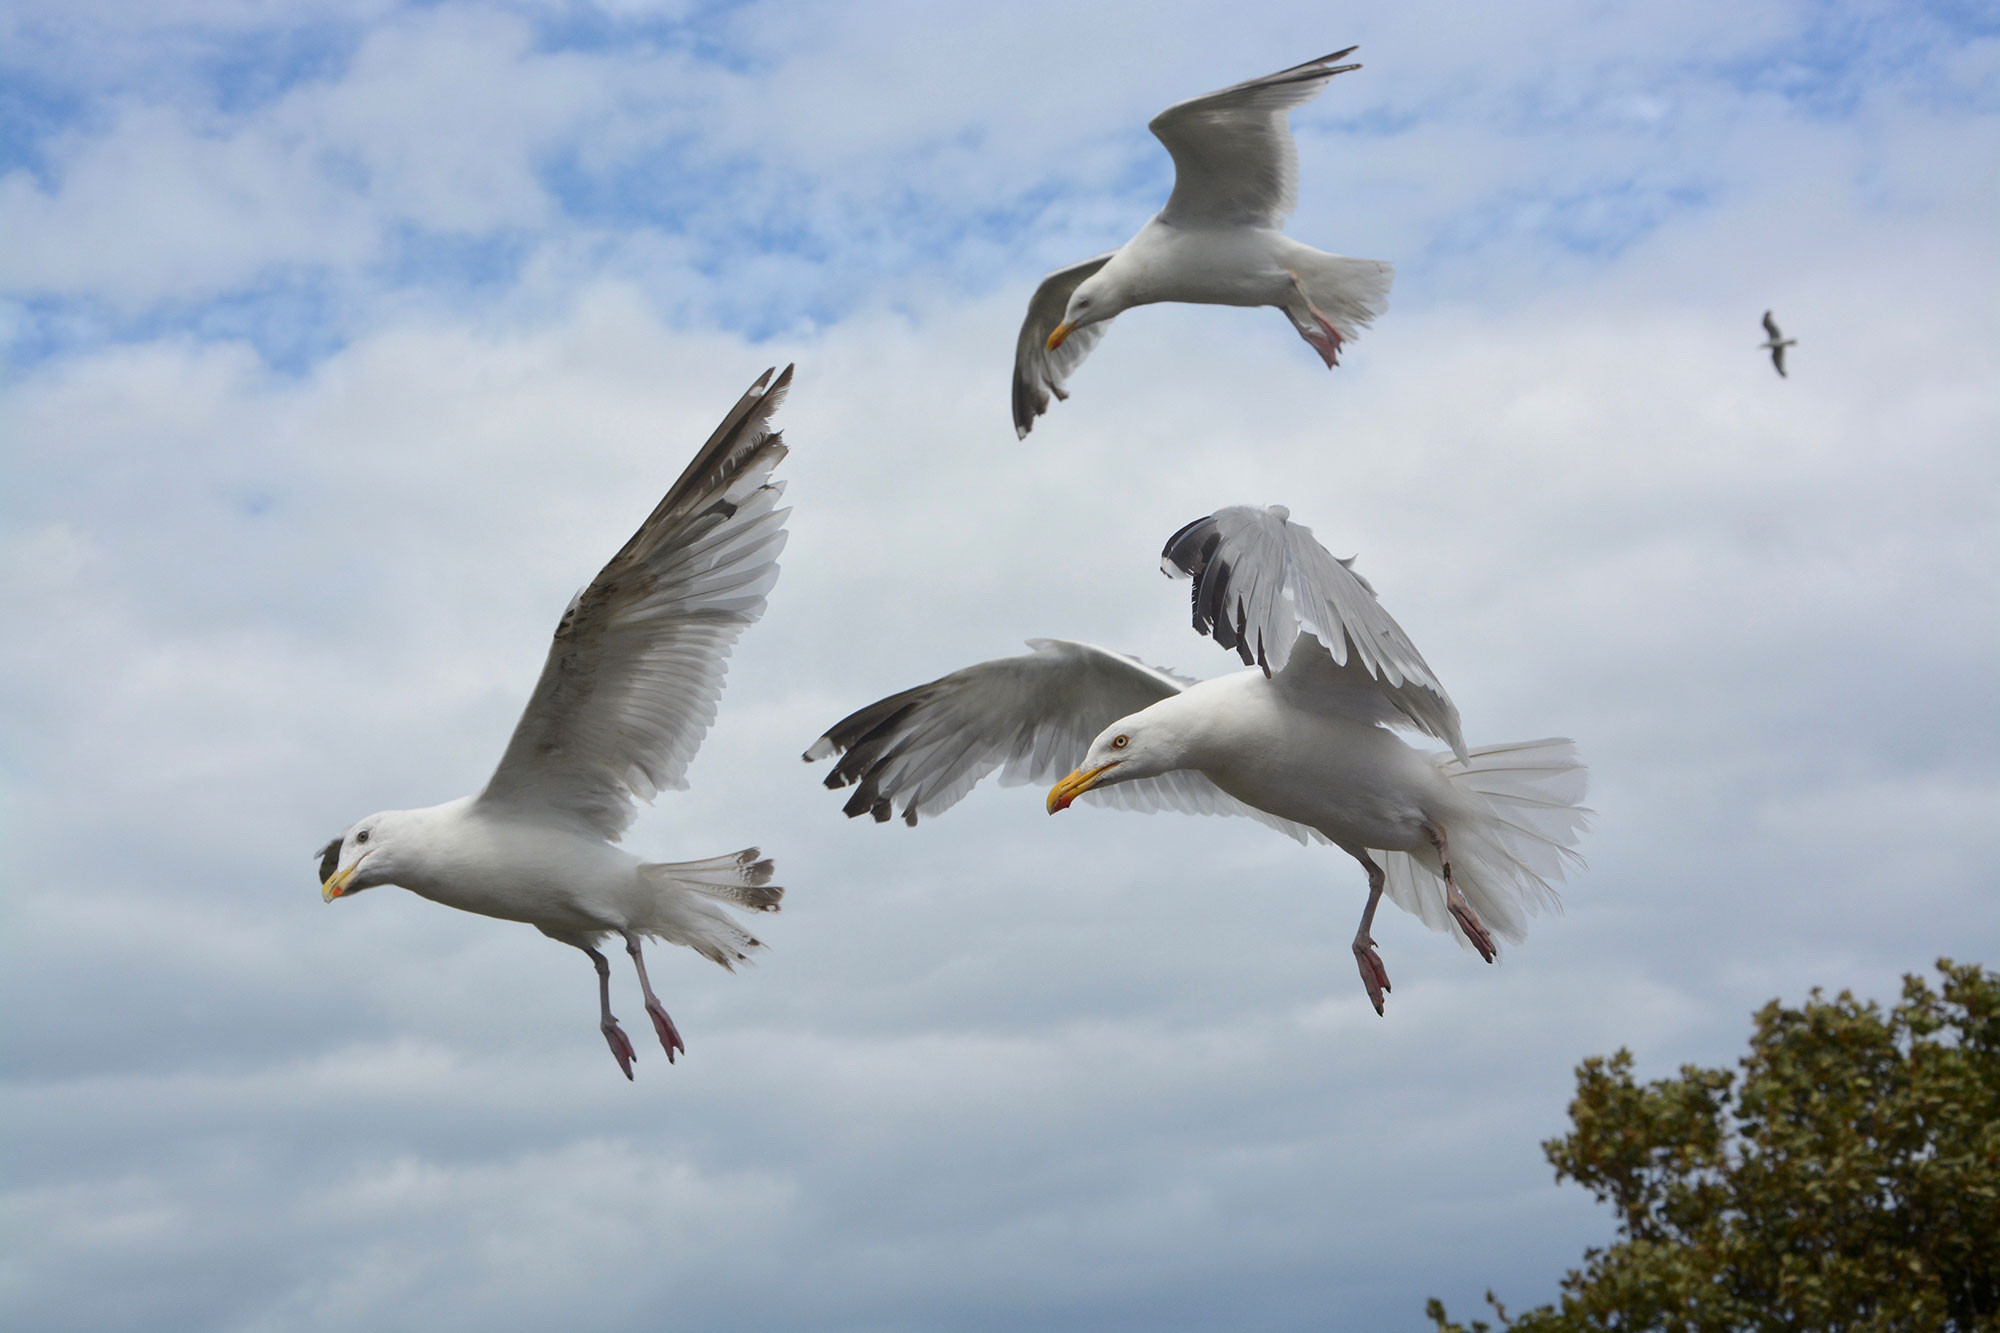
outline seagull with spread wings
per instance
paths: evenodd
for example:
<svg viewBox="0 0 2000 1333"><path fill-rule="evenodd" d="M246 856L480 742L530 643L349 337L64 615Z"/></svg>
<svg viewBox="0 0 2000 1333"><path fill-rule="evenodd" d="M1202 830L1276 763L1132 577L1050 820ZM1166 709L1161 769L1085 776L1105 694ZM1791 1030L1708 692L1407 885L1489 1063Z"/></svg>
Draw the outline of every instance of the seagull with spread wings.
<svg viewBox="0 0 2000 1333"><path fill-rule="evenodd" d="M421 809L382 812L362 819L320 851L322 894L327 902L392 883L447 906L527 924L588 954L598 975L602 1034L628 1080L637 1053L610 1010L608 961L596 945L609 934L621 938L636 970L648 1014L670 1062L685 1044L649 982L641 942L647 937L687 946L728 969L760 943L717 905L776 912L784 890L770 883L773 866L755 848L686 863L648 863L614 845L636 816L635 802L686 784L685 773L716 713L732 644L763 613L787 534L773 470L788 451L770 422L793 375L790 366L774 381L769 370L745 393L637 532L566 608L538 683L493 776L479 794Z"/></svg>
<svg viewBox="0 0 2000 1333"><path fill-rule="evenodd" d="M1767 333L1767 340L1759 345L1761 349L1768 350L1777 373L1782 377L1788 377L1785 365L1785 348L1798 344L1797 340L1784 338L1771 313L1768 309L1763 315L1762 324Z"/></svg>
<svg viewBox="0 0 2000 1333"><path fill-rule="evenodd" d="M1177 531L1162 553L1165 572L1191 578L1194 628L1238 653L1249 669L1198 683L1088 643L1031 639L1031 653L976 664L869 705L835 724L804 755L809 762L840 756L825 781L828 788L856 787L844 812L909 823L947 809L996 768L1004 785L1055 780L1045 803L1051 815L1081 798L1135 810L1247 815L1299 839L1333 843L1361 863L1369 891L1352 949L1370 1001L1381 1014L1389 982L1370 930L1384 894L1434 929L1451 931L1491 963L1495 937L1524 939L1526 913L1559 905L1556 890L1585 825L1585 772L1569 739L1554 739L1466 749L1456 708L1414 645L1349 561L1333 558L1282 506L1224 508ZM1423 754L1390 730L1413 729L1447 744L1449 753Z"/></svg>
<svg viewBox="0 0 2000 1333"><path fill-rule="evenodd" d="M1163 302L1279 307L1330 369L1336 365L1340 347L1385 308L1393 270L1387 262L1330 255L1284 235L1283 223L1297 208L1298 152L1287 121L1292 110L1316 97L1334 76L1361 66L1338 63L1355 47L1170 106L1148 126L1174 159L1175 183L1165 207L1121 248L1061 269L1047 276L1033 295L1018 338L1011 405L1017 436L1024 439L1053 396L1066 399L1068 378L1100 339L1114 316L1134 306Z"/></svg>

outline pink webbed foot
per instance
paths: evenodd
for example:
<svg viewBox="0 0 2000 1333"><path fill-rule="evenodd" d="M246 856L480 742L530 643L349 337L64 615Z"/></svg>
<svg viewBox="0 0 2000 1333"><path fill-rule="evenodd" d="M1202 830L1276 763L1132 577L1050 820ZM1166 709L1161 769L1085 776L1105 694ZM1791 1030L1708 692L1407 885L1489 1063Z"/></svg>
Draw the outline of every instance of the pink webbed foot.
<svg viewBox="0 0 2000 1333"><path fill-rule="evenodd" d="M1385 968L1372 940L1357 938L1352 947L1359 971L1370 1000L1379 1017L1385 1014L1385 997L1392 989Z"/></svg>
<svg viewBox="0 0 2000 1333"><path fill-rule="evenodd" d="M629 1038L613 1017L607 1015L600 1028L625 1077L630 1081L634 1079L634 1063L636 1059L636 1052Z"/></svg>
<svg viewBox="0 0 2000 1333"><path fill-rule="evenodd" d="M1309 306L1309 311L1319 327L1317 334L1301 330L1301 335L1320 356L1327 368L1332 369L1338 366L1338 355L1344 340L1336 328L1315 308Z"/></svg>
<svg viewBox="0 0 2000 1333"><path fill-rule="evenodd" d="M1297 275L1287 270L1299 299L1316 327L1309 327L1289 308L1287 313L1292 314L1295 327L1302 338L1319 354L1328 369L1337 368L1339 351L1345 340L1336 327L1311 299Z"/></svg>
<svg viewBox="0 0 2000 1333"><path fill-rule="evenodd" d="M684 1053L686 1049L681 1037L663 1006L656 1001L650 1001L647 1006L647 1011L671 1065L675 1061L676 1051Z"/></svg>
<svg viewBox="0 0 2000 1333"><path fill-rule="evenodd" d="M1496 957L1497 949L1491 936L1473 912L1468 902L1461 896L1454 901L1448 901L1448 909L1484 961L1491 964Z"/></svg>

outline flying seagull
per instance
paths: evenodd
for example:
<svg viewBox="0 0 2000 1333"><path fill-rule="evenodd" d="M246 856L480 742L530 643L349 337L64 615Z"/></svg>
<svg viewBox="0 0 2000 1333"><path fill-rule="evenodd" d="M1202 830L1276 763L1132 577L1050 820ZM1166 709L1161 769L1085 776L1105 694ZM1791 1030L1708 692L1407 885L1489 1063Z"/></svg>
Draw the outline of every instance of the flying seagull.
<svg viewBox="0 0 2000 1333"><path fill-rule="evenodd" d="M1162 554L1165 572L1191 578L1194 628L1240 654L1248 669L1199 683L1091 644L1054 639L1030 640L1028 654L982 662L871 704L836 723L804 754L808 762L841 756L824 781L829 788L856 787L844 812L885 822L899 811L907 825L949 808L996 767L1003 785L1056 780L1045 801L1051 815L1083 797L1128 809L1247 815L1297 838L1333 843L1362 863L1369 891L1352 949L1371 1004L1381 1014L1390 983L1370 932L1382 896L1494 960L1494 936L1521 941L1527 913L1559 904L1551 879L1561 879L1585 824L1585 772L1569 739L1550 739L1466 750L1457 711L1430 668L1349 561L1335 559L1281 506L1223 508L1175 532ZM1413 729L1448 744L1450 753L1419 753L1389 728Z"/></svg>
<svg viewBox="0 0 2000 1333"><path fill-rule="evenodd" d="M1018 437L1024 439L1053 396L1067 398L1066 382L1118 313L1132 307L1160 301L1278 307L1331 369L1342 345L1385 308L1393 270L1387 262L1332 255L1291 240L1281 228L1297 206L1298 154L1288 123L1289 111L1315 98L1335 75L1361 66L1335 63L1356 47L1171 106L1148 126L1174 159L1176 180L1165 207L1122 247L1056 271L1044 279L1032 298L1018 338L1011 406Z"/></svg>
<svg viewBox="0 0 2000 1333"><path fill-rule="evenodd" d="M788 449L769 424L793 376L789 365L774 383L768 370L741 398L645 522L562 614L539 682L492 777L480 793L427 808L371 814L325 845L320 854L321 893L327 903L377 885L396 884L444 905L527 924L588 954L598 975L602 1033L628 1081L637 1052L609 1009L609 963L596 944L615 933L631 957L652 1023L670 1062L686 1046L647 979L642 937L685 945L729 969L760 943L714 904L774 913L784 891L770 882L773 866L755 848L686 863L648 863L614 845L635 818L635 801L686 786L685 773L716 713L730 649L744 628L762 616L786 538L781 483L770 477Z"/></svg>
<svg viewBox="0 0 2000 1333"><path fill-rule="evenodd" d="M1770 311L1766 310L1761 321L1769 337L1760 347L1769 351L1774 366L1781 377L1788 377L1784 364L1785 348L1796 345L1797 340L1784 338Z"/></svg>

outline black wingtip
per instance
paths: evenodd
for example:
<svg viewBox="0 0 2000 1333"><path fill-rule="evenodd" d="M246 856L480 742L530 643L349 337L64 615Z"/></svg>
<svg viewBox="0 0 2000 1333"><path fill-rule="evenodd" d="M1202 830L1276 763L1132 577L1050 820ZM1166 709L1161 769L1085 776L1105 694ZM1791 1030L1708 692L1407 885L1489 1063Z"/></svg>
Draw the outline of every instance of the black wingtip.
<svg viewBox="0 0 2000 1333"><path fill-rule="evenodd" d="M323 884L337 872L340 852L344 839L344 835L335 837L316 853L319 860L319 882Z"/></svg>
<svg viewBox="0 0 2000 1333"><path fill-rule="evenodd" d="M1180 576L1198 579L1219 542L1219 536L1212 532L1213 514L1202 516L1183 525L1172 534L1163 546L1161 554L1161 570L1170 577ZM1190 539L1205 528L1209 529L1208 540L1197 542Z"/></svg>

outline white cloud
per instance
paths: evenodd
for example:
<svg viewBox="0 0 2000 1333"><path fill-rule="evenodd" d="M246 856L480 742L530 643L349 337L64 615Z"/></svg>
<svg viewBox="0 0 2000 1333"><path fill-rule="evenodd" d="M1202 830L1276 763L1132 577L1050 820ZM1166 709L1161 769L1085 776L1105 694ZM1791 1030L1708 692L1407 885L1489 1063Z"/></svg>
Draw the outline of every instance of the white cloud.
<svg viewBox="0 0 2000 1333"><path fill-rule="evenodd" d="M1577 19L1501 44L1579 69L1550 104L1610 108L1565 168L1560 128L1536 143L1412 97L1410 129L1359 141L1309 133L1304 231L1402 261L1399 233L1536 205L1653 135L1660 180L1699 170L1727 187L1613 251L1568 254L1519 221L1413 265L1389 315L1328 375L1270 312L1152 309L1126 316L1025 446L1005 420L1006 351L1039 255L1131 223L1109 177L1163 81L1262 56L1202 53L1196 37L1061 99L1005 92L1006 59L920 69L930 20L776 29L756 58L800 66L771 95L829 109L772 154L836 201L932 142L922 124L1011 126L1022 115L1085 148L1048 212L1073 233L982 241L930 220L924 243L1017 275L996 291L929 272L843 318L754 344L703 328L720 276L683 237L555 220L530 165L601 127L638 161L669 101L604 75L619 59L540 51L517 18L449 12L387 21L345 71L220 125L140 104L90 138L61 185L30 239L55 248L150 200L188 239L69 271L98 300L143 302L295 254L366 256L387 216L537 231L521 282L485 301L377 290L352 306L346 344L285 375L243 345L179 335L59 353L0 382L0 438L19 443L5 529L10 959L0 997L19 1022L0 1102L16 1151L7 1202L19 1232L0 1282L9 1327L544 1327L583 1310L621 1327L1299 1326L1339 1297L1360 1322L1411 1323L1424 1296L1536 1298L1606 1223L1541 1164L1579 1057L1630 1043L1649 1072L1733 1058L1754 1004L1821 984L1881 994L1938 953L1990 958L1994 494L1990 220L1993 120L1888 97L1832 124L1691 77L1687 89L1598 70L1641 35ZM1042 633L1084 636L1204 675L1227 669L1152 560L1173 525L1229 501L1281 501L1369 574L1455 692L1474 740L1574 733L1593 766L1598 822L1566 910L1491 969L1399 914L1377 924L1395 990L1386 1021L1368 1011L1346 949L1362 887L1344 858L1236 821L1042 813L1036 792L987 788L916 831L849 823L796 754L847 708ZM392 889L326 908L312 886L311 850L362 812L469 791L498 754L563 601L618 544L744 383L793 356L792 541L768 619L746 635L691 790L641 817L634 846L670 858L761 842L791 890L761 965L736 977L667 950L653 972L693 1049L675 1069L648 1051L628 1088L600 1045L586 964L525 928L452 914ZM1417 16L1439 35L1372 58L1355 95L1394 104L1410 67L1493 80L1494 31ZM230 162L263 219L299 214L297 236L236 233L160 181L214 180ZM969 180L1035 154L993 130L922 160ZM737 301L841 267L842 258L778 253ZM332 144L369 165L327 213L310 168ZM1802 338L1782 383L1754 348L1766 303ZM707 71L732 134L755 80ZM993 19L970 45L1001 53L1038 37ZM853 70L871 96L837 132ZM1342 198L1336 157L1371 189Z"/></svg>
<svg viewBox="0 0 2000 1333"><path fill-rule="evenodd" d="M683 261L654 276L652 296L727 326L761 328L906 298L937 285L1059 263L1128 235L1168 178L1168 161L1142 125L1174 95L1275 59L1269 34L1296 25L1287 6L1272 6L1272 24L1157 24L1144 6L1043 6L973 15L899 4L838 9L769 2L690 20L608 14L610 40L570 40L557 17L528 7L461 4L385 14L329 6L274 27L255 10L194 10L167 27L90 12L67 26L26 24L31 49L90 96L61 134L37 146L41 165L0 178L0 283L21 292L91 298L128 313L237 295L270 281L318 282L366 303L397 284L460 286L467 273L430 270L404 252L412 238L493 242L501 251L467 261L509 273L546 255L681 249ZM1457 292L1493 279L1451 259L1507 260L1529 281L1565 244L1621 245L1701 198L1753 187L1801 147L1878 144L1881 121L1926 105L1956 121L1928 130L1964 134L1963 104L1991 101L1994 44L1940 41L1931 26L1853 17L1855 35L1883 44L1867 73L1800 68L1791 95L1855 87L1856 112L1829 120L1776 93L1769 63L1798 44L1809 16L1720 5L1679 13L1669 42L1638 16L1551 5L1539 22L1414 8L1357 21L1367 67L1300 115L1307 231L1334 248L1431 266ZM75 54L173 40L200 47L175 73L111 83ZM1949 179L1929 165L1992 142L1983 120L1977 146L1910 138L1868 163L1880 186ZM236 48L274 30L300 68L262 98L226 99L216 89L261 53ZM1086 36L1121 32L1115 67ZM691 54L704 41L733 57L719 64Z"/></svg>

